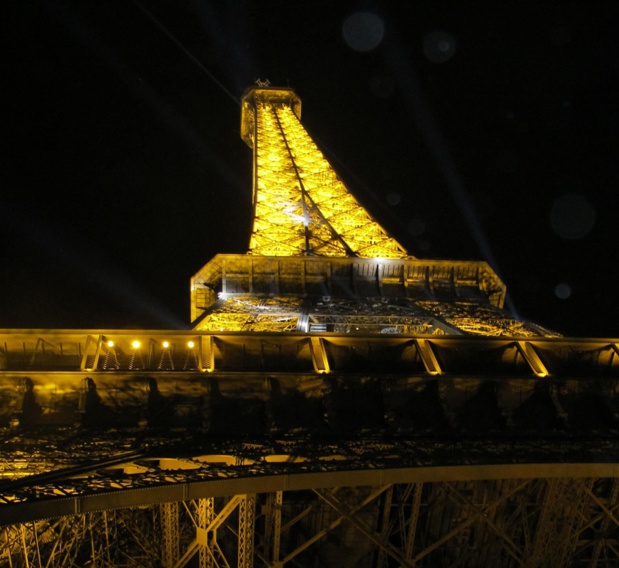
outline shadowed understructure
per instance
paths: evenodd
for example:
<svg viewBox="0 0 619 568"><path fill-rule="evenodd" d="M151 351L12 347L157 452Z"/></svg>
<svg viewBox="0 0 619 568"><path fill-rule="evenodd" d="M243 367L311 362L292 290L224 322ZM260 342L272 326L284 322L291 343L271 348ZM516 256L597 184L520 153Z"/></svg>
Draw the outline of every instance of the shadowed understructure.
<svg viewBox="0 0 619 568"><path fill-rule="evenodd" d="M619 339L568 338L505 312L505 286L486 262L417 259L382 228L350 193L301 124L301 100L292 89L260 84L247 90L242 99L241 136L252 150L254 223L247 254L219 254L196 273L191 282L192 330L0 330L0 423L2 439L0 467L0 559L8 566L288 566L404 566L605 567L619 564L619 445L617 441Z"/></svg>

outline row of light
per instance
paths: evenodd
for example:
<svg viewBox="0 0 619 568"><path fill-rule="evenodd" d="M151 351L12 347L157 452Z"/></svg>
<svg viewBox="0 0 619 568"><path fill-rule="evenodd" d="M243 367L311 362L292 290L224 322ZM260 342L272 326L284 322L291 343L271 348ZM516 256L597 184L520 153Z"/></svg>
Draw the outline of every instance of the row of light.
<svg viewBox="0 0 619 568"><path fill-rule="evenodd" d="M134 340L131 344L132 349L139 349L141 346L141 342L138 340ZM194 349L196 345L194 341L188 341L186 345L190 349ZM115 341L109 340L106 344L108 348L113 348L115 345ZM162 347L167 350L170 346L170 343L167 341L162 341Z"/></svg>

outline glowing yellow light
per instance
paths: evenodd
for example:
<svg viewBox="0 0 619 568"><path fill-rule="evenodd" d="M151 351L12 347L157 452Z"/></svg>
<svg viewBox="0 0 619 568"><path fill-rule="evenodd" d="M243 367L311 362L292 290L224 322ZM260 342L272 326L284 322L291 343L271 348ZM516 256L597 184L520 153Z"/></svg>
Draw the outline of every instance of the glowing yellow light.
<svg viewBox="0 0 619 568"><path fill-rule="evenodd" d="M187 344L188 348L193 349L195 347L195 343L193 341L189 341Z"/></svg>
<svg viewBox="0 0 619 568"><path fill-rule="evenodd" d="M165 349L169 348L170 344L168 341L163 341L163 343L162 344L164 349Z"/></svg>
<svg viewBox="0 0 619 568"><path fill-rule="evenodd" d="M110 348L114 347L114 341L111 341L111 340L107 342L107 346Z"/></svg>
<svg viewBox="0 0 619 568"><path fill-rule="evenodd" d="M141 344L139 340L134 340L131 345L132 345L132 348L137 349L139 348Z"/></svg>
<svg viewBox="0 0 619 568"><path fill-rule="evenodd" d="M244 99L242 122L245 126L242 136L254 149L255 187L255 204L254 224L250 241L250 252L255 255L276 256L301 256L310 252L322 256L357 256L363 258L379 257L397 259L407 257L406 250L383 230L349 192L299 121L300 100L288 89L274 90L252 89Z"/></svg>

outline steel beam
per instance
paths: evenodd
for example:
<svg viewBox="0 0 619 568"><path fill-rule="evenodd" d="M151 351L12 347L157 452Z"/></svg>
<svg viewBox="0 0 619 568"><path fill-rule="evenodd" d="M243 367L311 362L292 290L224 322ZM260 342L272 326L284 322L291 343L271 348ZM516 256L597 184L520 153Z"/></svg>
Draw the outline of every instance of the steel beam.
<svg viewBox="0 0 619 568"><path fill-rule="evenodd" d="M411 562L407 561L404 557L387 542L376 536L372 530L362 521L355 516L361 508L357 508L354 512L347 511L343 505L332 495L328 495L321 491L317 490L313 490L318 497L338 512L368 539L377 546L380 550L400 563L400 566L414 566Z"/></svg>
<svg viewBox="0 0 619 568"><path fill-rule="evenodd" d="M175 566L179 558L179 502L167 502L160 505L161 541L161 560L163 568L171 568Z"/></svg>
<svg viewBox="0 0 619 568"><path fill-rule="evenodd" d="M518 349L528 364L535 375L539 377L546 377L550 374L548 370L530 341L521 340L517 342Z"/></svg>
<svg viewBox="0 0 619 568"><path fill-rule="evenodd" d="M203 498L198 500L198 526L201 528L205 528L210 525L214 517L214 498ZM214 568L212 552L209 549L209 544L207 539L206 543L200 542L199 551L199 568Z"/></svg>
<svg viewBox="0 0 619 568"><path fill-rule="evenodd" d="M417 528L422 495L423 491L423 482L419 482L412 485L413 489L413 495L406 536L404 552L404 556L407 561L412 561L416 534L417 532Z"/></svg>
<svg viewBox="0 0 619 568"><path fill-rule="evenodd" d="M255 495L251 494L242 496L239 505L239 521L238 544L238 568L253 568L254 550L255 503Z"/></svg>
<svg viewBox="0 0 619 568"><path fill-rule="evenodd" d="M415 340L418 351L427 373L431 375L439 375L442 373L440 365L432 348L432 344L428 340L419 338Z"/></svg>
<svg viewBox="0 0 619 568"><path fill-rule="evenodd" d="M477 521L477 516L467 518L452 529L430 544L414 556L412 560L412 566L428 555L465 529L473 524ZM521 490L530 483L530 480L525 480L514 487L509 491L502 494L499 499L487 505L485 508L486 513L492 510L508 499L513 495Z"/></svg>
<svg viewBox="0 0 619 568"><path fill-rule="evenodd" d="M312 356L312 360L315 372L321 374L330 372L330 366L328 356L324 344L323 338L319 337L310 337L310 345Z"/></svg>
<svg viewBox="0 0 619 568"><path fill-rule="evenodd" d="M562 479L554 478L549 480L541 509L531 555L522 563L525 568L533 568L551 563L558 566L567 566L575 549L580 525L582 525L582 509L588 486L592 485L592 480L578 479Z"/></svg>
<svg viewBox="0 0 619 568"><path fill-rule="evenodd" d="M392 523L391 522L391 512L393 501L394 488L392 485L384 494L382 509L382 517L380 534L380 538L383 542L387 541L390 535ZM380 568L386 567L388 564L387 554L383 550L379 550L379 553L377 561L377 567Z"/></svg>
<svg viewBox="0 0 619 568"><path fill-rule="evenodd" d="M617 527L619 527L619 518L613 513L619 506L618 500L619 494L619 479L613 479L606 505L603 504L600 499L596 496L594 500L600 507L604 514L598 531L597 532L605 536L609 533L609 529L611 522ZM589 568L596 568L600 559L601 555L606 543L607 538L599 538L593 545L593 551L591 555L591 559L589 564ZM619 561L619 555L616 555L616 560ZM592 496L590 489L587 493Z"/></svg>
<svg viewBox="0 0 619 568"><path fill-rule="evenodd" d="M278 566L283 566L291 561L302 552L311 546L332 531L344 521L346 517L343 515L340 516L304 542L293 551L289 553L283 558ZM353 515L379 496L391 486L386 485L380 487L373 491L357 506L348 512L349 515ZM306 515L310 508L309 508L294 519L296 521L301 517ZM285 527L290 527L292 523L288 523Z"/></svg>
<svg viewBox="0 0 619 568"><path fill-rule="evenodd" d="M282 530L282 515L283 495L282 491L267 494L266 514L264 526L264 551L265 559L269 564L269 566L278 566L279 562Z"/></svg>

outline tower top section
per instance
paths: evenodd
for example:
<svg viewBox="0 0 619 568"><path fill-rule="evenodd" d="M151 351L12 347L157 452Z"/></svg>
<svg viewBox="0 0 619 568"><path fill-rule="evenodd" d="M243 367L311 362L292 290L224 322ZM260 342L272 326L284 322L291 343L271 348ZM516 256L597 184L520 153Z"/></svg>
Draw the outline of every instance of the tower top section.
<svg viewBox="0 0 619 568"><path fill-rule="evenodd" d="M253 255L272 256L310 256L400 259L409 257L407 251L377 223L347 189L300 122L301 112L301 100L292 89L260 85L247 90L242 98L241 137L253 150L253 194L254 216L252 233L248 252Z"/></svg>
<svg viewBox="0 0 619 568"><path fill-rule="evenodd" d="M255 116L254 111L257 105L262 104L279 105L289 107L297 118L301 120L301 100L292 88L282 88L266 86L260 86L258 87L251 87L246 90L242 98L241 119L241 137L251 149L253 148L254 140L254 136Z"/></svg>

